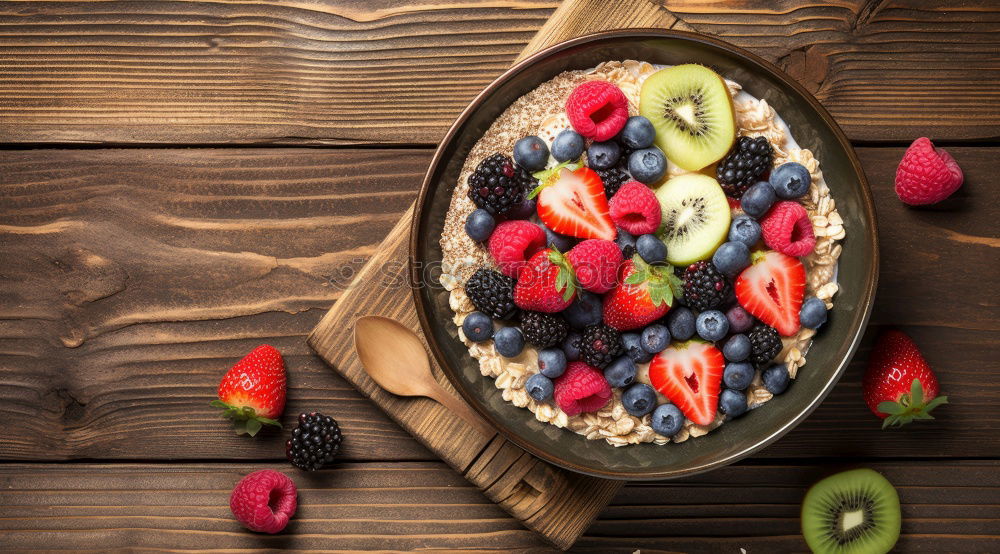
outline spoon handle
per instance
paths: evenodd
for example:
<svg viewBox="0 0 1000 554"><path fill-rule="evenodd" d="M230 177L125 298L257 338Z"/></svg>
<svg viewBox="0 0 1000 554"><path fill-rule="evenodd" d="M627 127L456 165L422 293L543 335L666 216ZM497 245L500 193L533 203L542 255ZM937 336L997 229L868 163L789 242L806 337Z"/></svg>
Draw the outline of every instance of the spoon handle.
<svg viewBox="0 0 1000 554"><path fill-rule="evenodd" d="M484 436L491 437L496 434L496 430L494 429L484 420L463 400L450 393L439 385L434 388L433 399L437 401L450 411L459 416Z"/></svg>

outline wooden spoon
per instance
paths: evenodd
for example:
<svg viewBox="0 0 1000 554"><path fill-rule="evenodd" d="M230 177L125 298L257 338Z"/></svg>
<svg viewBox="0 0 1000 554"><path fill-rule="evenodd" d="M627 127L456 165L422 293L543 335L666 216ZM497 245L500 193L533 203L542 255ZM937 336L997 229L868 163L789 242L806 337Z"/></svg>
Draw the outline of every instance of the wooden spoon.
<svg viewBox="0 0 1000 554"><path fill-rule="evenodd" d="M488 438L497 432L464 402L442 387L433 376L427 355L419 338L413 331L394 320L379 316L363 316L355 322L354 338L356 351L368 375L385 390L400 396L423 396L433 399L461 418Z"/></svg>

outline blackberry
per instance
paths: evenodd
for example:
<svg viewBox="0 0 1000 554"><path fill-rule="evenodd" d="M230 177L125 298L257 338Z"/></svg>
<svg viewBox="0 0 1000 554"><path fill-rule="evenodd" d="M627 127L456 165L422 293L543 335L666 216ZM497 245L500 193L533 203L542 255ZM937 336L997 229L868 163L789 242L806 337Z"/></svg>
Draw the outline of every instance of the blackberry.
<svg viewBox="0 0 1000 554"><path fill-rule="evenodd" d="M530 311L524 311L521 318L521 328L526 341L540 348L544 348L560 344L566 337L568 330L568 323L560 315Z"/></svg>
<svg viewBox="0 0 1000 554"><path fill-rule="evenodd" d="M316 412L307 414L303 413L299 415L297 427L292 431L291 437L286 443L286 458L297 468L309 471L320 469L324 466L331 463L339 451L342 441L342 436L339 426L333 418Z"/></svg>
<svg viewBox="0 0 1000 554"><path fill-rule="evenodd" d="M782 349L782 344L780 335L774 328L762 323L758 323L746 334L750 340L751 348L750 361L758 365L766 364L775 358Z"/></svg>
<svg viewBox="0 0 1000 554"><path fill-rule="evenodd" d="M516 205L522 202L529 187L533 187L535 180L525 169L518 165L509 157L499 153L495 153L481 162L472 175L468 179L468 194L470 198L478 207L486 210L495 215L503 214Z"/></svg>
<svg viewBox="0 0 1000 554"><path fill-rule="evenodd" d="M495 319L510 319L515 313L517 309L513 300L514 288L516 281L512 278L490 269L480 268L468 279L465 285L466 294L478 310Z"/></svg>
<svg viewBox="0 0 1000 554"><path fill-rule="evenodd" d="M602 170L594 170L598 175L604 184L606 196L610 200L623 184L631 179L626 169L627 165L627 157L623 156L616 166Z"/></svg>
<svg viewBox="0 0 1000 554"><path fill-rule="evenodd" d="M727 196L737 199L741 198L748 188L758 181L760 177L771 167L773 155L772 148L766 137L739 137L733 149L722 159L717 168L717 179Z"/></svg>
<svg viewBox="0 0 1000 554"><path fill-rule="evenodd" d="M697 311L702 311L717 308L728 299L732 292L732 288L730 284L714 265L708 261L699 261L687 267L683 274L683 300L685 305Z"/></svg>
<svg viewBox="0 0 1000 554"><path fill-rule="evenodd" d="M612 327L602 324L585 327L582 335L580 352L582 360L594 367L602 369L624 353L624 349L620 333Z"/></svg>

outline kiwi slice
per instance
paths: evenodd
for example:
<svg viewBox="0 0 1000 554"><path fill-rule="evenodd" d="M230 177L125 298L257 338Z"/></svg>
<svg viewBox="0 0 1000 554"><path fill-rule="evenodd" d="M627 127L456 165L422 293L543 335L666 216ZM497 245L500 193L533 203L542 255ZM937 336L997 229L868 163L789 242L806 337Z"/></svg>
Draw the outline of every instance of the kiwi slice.
<svg viewBox="0 0 1000 554"><path fill-rule="evenodd" d="M870 469L858 469L840 473L826 478L814 485L807 493L803 501L801 518L802 532L809 547L816 554L836 553L841 554L882 554L890 551L898 540L901 524L900 505L897 491L882 475Z"/></svg>
<svg viewBox="0 0 1000 554"><path fill-rule="evenodd" d="M686 265L711 257L719 245L726 240L731 220L730 209L724 193L716 180L703 174L690 173L671 178L655 192L661 207L661 226L658 235L667 245L667 261L674 265Z"/></svg>
<svg viewBox="0 0 1000 554"><path fill-rule="evenodd" d="M656 144L672 162L689 171L697 171L721 159L732 148L736 132L733 103L724 80L712 70L697 64L684 64L663 69L649 76L644 82L641 89L639 107L640 114L652 122L656 130Z"/></svg>

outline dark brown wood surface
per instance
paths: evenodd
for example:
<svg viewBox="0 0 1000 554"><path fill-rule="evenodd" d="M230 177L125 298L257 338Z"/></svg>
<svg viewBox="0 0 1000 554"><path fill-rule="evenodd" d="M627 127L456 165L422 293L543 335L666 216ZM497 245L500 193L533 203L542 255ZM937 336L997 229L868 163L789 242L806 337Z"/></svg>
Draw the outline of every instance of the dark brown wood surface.
<svg viewBox="0 0 1000 554"><path fill-rule="evenodd" d="M410 204L435 142L465 103L513 60L558 5L554 2L363 2L345 1L286 3L130 2L0 2L0 179L0 479L0 549L217 548L391 549L460 548L540 550L544 545L371 405L309 350L304 339ZM1000 115L997 107L1000 14L990 2L909 2L670 2L670 10L642 12L651 24L714 34L777 62L817 94L854 140L877 199L882 260L880 285L871 327L856 358L831 396L803 424L750 461L681 482L627 486L576 547L588 551L802 551L797 512L805 486L839 467L866 465L881 470L898 486L905 509L901 551L998 551L1000 427L999 311L992 289L1000 279L996 162ZM238 439L207 406L223 370L261 341L281 348L291 371L287 422L300 410L324 410L338 417L347 438L342 465L318 476L296 474L303 500L291 534L266 538L242 532L227 513L226 496L239 475L261 467L286 468L277 434ZM952 401L930 425L883 433L860 401L860 377L873 335L885 325L901 325L918 341ZM932 209L909 209L897 203L890 184L903 146L920 134L945 142L967 174L958 197ZM360 148L281 148L277 145L363 144ZM171 145L263 145L267 148L175 148ZM159 145L115 150L114 145Z"/></svg>

